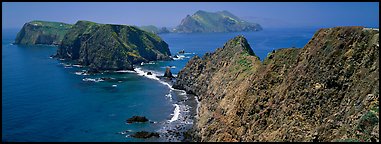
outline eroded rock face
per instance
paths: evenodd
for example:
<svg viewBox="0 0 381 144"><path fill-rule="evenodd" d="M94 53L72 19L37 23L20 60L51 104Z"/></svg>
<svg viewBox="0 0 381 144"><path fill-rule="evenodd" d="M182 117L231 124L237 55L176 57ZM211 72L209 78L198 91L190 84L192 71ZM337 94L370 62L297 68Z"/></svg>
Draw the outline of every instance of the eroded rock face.
<svg viewBox="0 0 381 144"><path fill-rule="evenodd" d="M122 25L102 24L86 21L78 21L73 27L65 36L57 51L56 57L65 59L76 60L81 64L100 71L103 70L119 70L124 69L133 70L133 64L144 62L159 60L169 60L170 52L167 44L161 38L154 34L144 31L132 26Z"/></svg>
<svg viewBox="0 0 381 144"><path fill-rule="evenodd" d="M214 53L205 55L202 59L196 56L191 59L184 68L179 72L177 80L173 87L198 95L200 99L199 117L193 129L194 139L198 141L352 141L364 141L379 140L373 133L378 133L379 111L378 99L379 93L379 32L375 30L370 30L359 27L336 27L317 31L311 40L301 49L292 48L280 49L273 52L261 63L252 51L245 38L239 36L227 42L223 48L217 49Z"/></svg>

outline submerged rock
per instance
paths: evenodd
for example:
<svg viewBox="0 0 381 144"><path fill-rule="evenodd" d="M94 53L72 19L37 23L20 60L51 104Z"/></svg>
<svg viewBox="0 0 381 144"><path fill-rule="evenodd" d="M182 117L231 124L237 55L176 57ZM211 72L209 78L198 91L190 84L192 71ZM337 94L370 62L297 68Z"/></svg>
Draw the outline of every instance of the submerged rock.
<svg viewBox="0 0 381 144"><path fill-rule="evenodd" d="M181 54L184 54L185 52L186 51L182 50L177 53Z"/></svg>
<svg viewBox="0 0 381 144"><path fill-rule="evenodd" d="M134 116L126 120L127 123L140 122L147 122L148 120L146 117L142 116Z"/></svg>
<svg viewBox="0 0 381 144"><path fill-rule="evenodd" d="M147 75L152 75L152 72L147 72Z"/></svg>
<svg viewBox="0 0 381 144"><path fill-rule="evenodd" d="M132 137L137 138L145 138L156 137L160 137L159 133L154 132L140 131L141 132L137 132L131 135Z"/></svg>

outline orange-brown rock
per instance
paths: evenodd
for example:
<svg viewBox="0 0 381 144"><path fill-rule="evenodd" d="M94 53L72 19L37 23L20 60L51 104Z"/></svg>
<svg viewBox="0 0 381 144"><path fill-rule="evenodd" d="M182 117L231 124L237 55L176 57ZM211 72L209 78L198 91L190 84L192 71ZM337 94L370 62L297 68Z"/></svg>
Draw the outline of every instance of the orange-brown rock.
<svg viewBox="0 0 381 144"><path fill-rule="evenodd" d="M262 62L255 55L244 37L238 36L228 41L223 48L219 48L213 53L207 54L202 57L193 57L179 73L174 88L183 89L198 96L201 102L197 120L191 132L195 141L342 141L378 141L379 105L378 101L379 93L379 31L360 27L334 27L336 28L321 29L316 32L311 40L302 48L287 48L274 51Z"/></svg>

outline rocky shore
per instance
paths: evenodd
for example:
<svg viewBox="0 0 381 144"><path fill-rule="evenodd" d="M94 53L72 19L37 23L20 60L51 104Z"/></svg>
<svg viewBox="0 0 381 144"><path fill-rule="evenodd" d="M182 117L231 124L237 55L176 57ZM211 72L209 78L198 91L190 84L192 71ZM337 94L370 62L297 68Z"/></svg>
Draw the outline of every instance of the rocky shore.
<svg viewBox="0 0 381 144"><path fill-rule="evenodd" d="M200 97L200 105L198 118L193 127L187 135L194 141L296 141L300 142L339 141L379 141L379 102L379 31L360 27L336 27L318 30L308 43L302 48L287 48L275 50L262 62L257 57L243 36L238 36L228 41L222 48L218 48L214 53L208 53L201 57L194 56L179 73L173 88L181 89Z"/></svg>

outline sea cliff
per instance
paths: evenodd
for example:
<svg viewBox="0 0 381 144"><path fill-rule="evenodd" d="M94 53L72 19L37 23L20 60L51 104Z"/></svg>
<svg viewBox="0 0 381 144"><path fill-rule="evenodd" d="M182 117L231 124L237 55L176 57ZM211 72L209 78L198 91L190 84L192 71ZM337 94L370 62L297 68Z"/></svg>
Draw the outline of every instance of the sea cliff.
<svg viewBox="0 0 381 144"><path fill-rule="evenodd" d="M41 44L56 45L60 44L64 36L67 32L72 26L73 25L69 24L58 22L38 21L30 21L32 22L25 23L21 30L19 31L17 35L14 43L17 44L30 45Z"/></svg>
<svg viewBox="0 0 381 144"><path fill-rule="evenodd" d="M155 34L144 31L132 26L108 24L100 24L88 21L78 21L67 33L58 49L55 57L77 61L79 64L87 66L96 71L107 70L119 70L124 69L133 70L133 64L158 60L169 60L171 55L167 43L163 41L160 37Z"/></svg>
<svg viewBox="0 0 381 144"><path fill-rule="evenodd" d="M265 60L261 62L243 36L238 36L228 41L222 48L218 48L215 52L206 54L201 58L197 56L193 57L179 73L174 88L182 89L199 97L200 105L197 121L189 132L194 141L305 141L309 142L324 141L378 141L379 121L379 31L360 27L336 27L318 30L307 44L302 48L285 48L276 50L269 54Z"/></svg>

